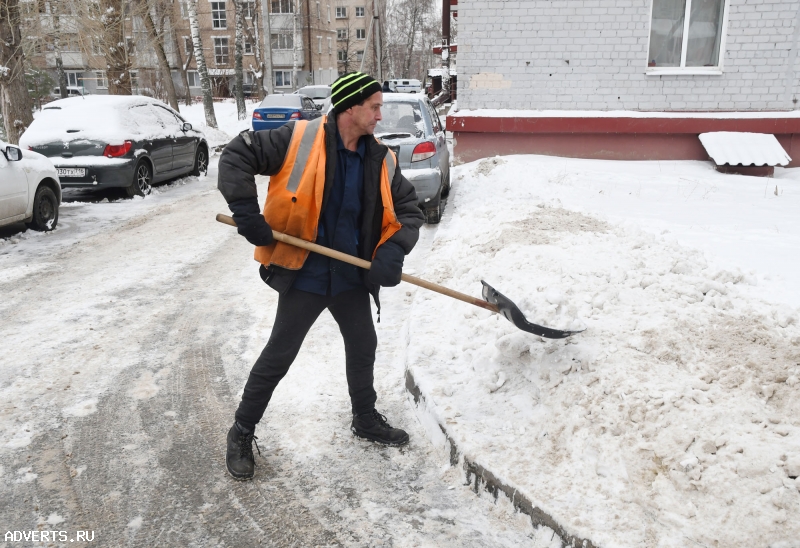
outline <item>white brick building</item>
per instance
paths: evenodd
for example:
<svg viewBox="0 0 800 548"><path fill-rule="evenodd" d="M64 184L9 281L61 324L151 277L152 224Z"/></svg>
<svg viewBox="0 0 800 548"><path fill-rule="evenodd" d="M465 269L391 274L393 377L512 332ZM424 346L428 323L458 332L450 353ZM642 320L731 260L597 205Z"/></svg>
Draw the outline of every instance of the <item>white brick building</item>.
<svg viewBox="0 0 800 548"><path fill-rule="evenodd" d="M796 110L800 71L795 70L800 36L800 2L787 0L564 0L540 1L459 0L459 75L458 106L463 115L458 125L462 133L469 133L467 127L481 128L480 109L574 111L596 111L714 112L784 111L786 120L772 112L766 125L752 125L740 131L785 132L779 140L790 143L792 134L800 132ZM605 112L601 133L614 133ZM637 113L639 135L648 133L642 126L645 117ZM714 130L717 118L708 116L710 126L699 130ZM483 122L483 134L498 126ZM586 112L586 117L596 119L597 113ZM542 113L533 113L533 119L542 120Z"/></svg>

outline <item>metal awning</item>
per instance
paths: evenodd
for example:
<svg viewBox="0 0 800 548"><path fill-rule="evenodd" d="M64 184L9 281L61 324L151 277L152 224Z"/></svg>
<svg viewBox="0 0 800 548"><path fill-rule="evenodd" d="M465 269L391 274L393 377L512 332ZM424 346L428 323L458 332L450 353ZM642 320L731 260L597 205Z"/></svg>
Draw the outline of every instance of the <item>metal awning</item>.
<svg viewBox="0 0 800 548"><path fill-rule="evenodd" d="M728 132L711 132L699 134L699 138L704 147L716 165L769 166L787 166L791 160L774 135L762 133Z"/></svg>

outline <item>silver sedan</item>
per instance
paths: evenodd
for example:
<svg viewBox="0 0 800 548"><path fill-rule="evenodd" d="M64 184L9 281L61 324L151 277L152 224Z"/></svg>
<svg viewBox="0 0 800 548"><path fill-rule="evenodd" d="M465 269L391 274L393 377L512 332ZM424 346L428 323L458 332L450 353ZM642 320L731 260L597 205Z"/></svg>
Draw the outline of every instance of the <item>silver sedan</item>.
<svg viewBox="0 0 800 548"><path fill-rule="evenodd" d="M434 224L439 222L442 214L442 198L447 196L450 189L449 156L445 134L445 128L429 99L423 95L400 93L383 94L382 119L375 128L375 136L394 151L403 174L414 186L419 199L419 206L424 211L427 223Z"/></svg>

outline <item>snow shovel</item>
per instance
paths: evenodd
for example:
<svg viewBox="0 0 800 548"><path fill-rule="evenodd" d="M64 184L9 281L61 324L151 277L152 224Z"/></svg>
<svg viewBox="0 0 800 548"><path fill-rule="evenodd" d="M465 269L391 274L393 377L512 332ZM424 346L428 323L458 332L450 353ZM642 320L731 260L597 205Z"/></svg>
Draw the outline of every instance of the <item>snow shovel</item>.
<svg viewBox="0 0 800 548"><path fill-rule="evenodd" d="M503 316L521 330L546 338L555 339L565 338L584 330L574 331L560 330L542 326L529 322L519 308L510 300L484 281L480 281L483 286L482 295L485 300L478 299L431 282L406 274L401 274L401 280L485 309ZM314 252L362 268L369 270L372 264L365 260L337 251L285 234L273 230L273 238L278 241ZM216 214L216 221L235 227L237 226L232 217L221 214Z"/></svg>

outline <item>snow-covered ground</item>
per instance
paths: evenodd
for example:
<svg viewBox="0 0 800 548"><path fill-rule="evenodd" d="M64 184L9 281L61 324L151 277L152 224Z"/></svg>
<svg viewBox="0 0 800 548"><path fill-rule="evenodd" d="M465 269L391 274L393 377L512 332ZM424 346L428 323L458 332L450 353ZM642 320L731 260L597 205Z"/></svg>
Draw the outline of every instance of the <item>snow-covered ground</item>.
<svg viewBox="0 0 800 548"><path fill-rule="evenodd" d="M478 296L482 278L517 303L532 322L565 329L586 325L587 331L564 341L545 340L520 331L502 317L433 293L417 292L413 307L406 363L425 397L428 409L468 459L483 466L558 521L568 533L604 546L799 546L800 531L800 329L797 322L800 299L800 186L796 170L781 170L771 179L719 174L703 162L612 162L532 156L487 159L453 168L454 193L421 277Z"/></svg>
<svg viewBox="0 0 800 548"><path fill-rule="evenodd" d="M467 459L484 467L555 519L569 533L602 546L764 546L796 548L800 537L800 379L800 170L779 170L771 180L719 174L703 162L609 162L530 156L488 159L454 168L453 190L441 225L423 227L419 245L406 261L406 272L479 297L482 278L516 302L533 322L561 328L587 327L587 331L561 342L541 340L482 310L409 285L383 290L376 379L380 410L411 433L412 445L399 451L373 447L350 437L342 344L334 321L321 316L258 429L262 452L254 482L235 483L224 474L224 438L249 369L268 337L277 298L258 278L248 243L212 218L227 208L215 188L215 165L206 177L189 177L158 187L146 199L65 202L56 232L0 232L0 489L0 520L10 529L92 529L108 544L220 545L268 543L361 546L561 546L550 530L535 530L502 499L474 496L439 444L435 418ZM216 104L219 133L205 129L202 104L180 110L215 146L250 125L236 119L234 102ZM424 405L415 410L402 384L406 367L422 390Z"/></svg>

